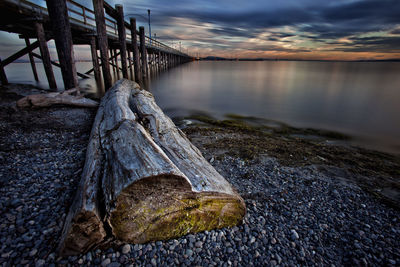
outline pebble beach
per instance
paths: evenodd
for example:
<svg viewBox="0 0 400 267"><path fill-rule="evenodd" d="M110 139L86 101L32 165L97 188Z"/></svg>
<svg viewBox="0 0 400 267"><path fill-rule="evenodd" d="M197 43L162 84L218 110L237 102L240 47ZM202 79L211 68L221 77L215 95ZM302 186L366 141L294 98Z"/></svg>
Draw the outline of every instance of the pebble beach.
<svg viewBox="0 0 400 267"><path fill-rule="evenodd" d="M253 139L253 133L240 133L234 129L208 128L195 126L182 129L201 151L203 155L237 190L246 202L247 212L243 225L188 235L175 239L142 244L124 244L118 247L95 249L79 256L59 257L56 250L65 218L80 179L91 128L96 111L91 109L60 107L32 110L17 110L14 105L21 95L12 90L3 90L0 99L0 266L2 266L176 266L400 266L400 210L395 201L390 205L373 194L350 177L356 175L347 168L331 164L288 164L267 151L259 151L251 157L245 157L234 153L239 147L222 145L222 140L238 140L244 137ZM382 177L393 182L395 190L400 178L397 174L373 172L366 170L363 175L370 179ZM398 168L398 157L388 157L391 168ZM342 148L349 153L364 153L358 150ZM270 139L278 137L264 137L266 142ZM286 142L284 138L279 138L279 142Z"/></svg>

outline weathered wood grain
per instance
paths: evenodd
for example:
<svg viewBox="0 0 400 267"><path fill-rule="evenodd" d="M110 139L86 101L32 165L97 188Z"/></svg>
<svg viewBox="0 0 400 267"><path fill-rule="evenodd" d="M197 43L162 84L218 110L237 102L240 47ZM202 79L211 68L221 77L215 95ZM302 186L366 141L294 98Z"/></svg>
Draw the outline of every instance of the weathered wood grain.
<svg viewBox="0 0 400 267"><path fill-rule="evenodd" d="M66 222L60 248L62 254L73 254L84 252L98 244L113 240L136 243L167 239L201 231L235 225L241 222L245 213L244 201L231 186L203 157L200 152L173 123L156 104L152 95L148 92L140 89L136 83L128 80L120 80L103 96L93 127L84 170L78 192Z"/></svg>
<svg viewBox="0 0 400 267"><path fill-rule="evenodd" d="M74 88L72 89L61 92L57 92L44 94L39 94L31 95L24 97L17 101L16 105L20 108L36 108L49 107L55 105L65 105L81 107L98 107L98 102L88 98L81 96L75 96L70 94L78 90Z"/></svg>

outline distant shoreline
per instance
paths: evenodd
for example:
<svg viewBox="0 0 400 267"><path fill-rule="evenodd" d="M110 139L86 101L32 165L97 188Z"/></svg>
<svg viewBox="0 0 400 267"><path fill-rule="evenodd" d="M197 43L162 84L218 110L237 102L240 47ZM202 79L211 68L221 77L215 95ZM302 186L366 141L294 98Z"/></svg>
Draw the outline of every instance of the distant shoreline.
<svg viewBox="0 0 400 267"><path fill-rule="evenodd" d="M254 58L256 59L248 58L231 58L211 57L208 57L204 58L200 58L199 61L298 61L305 62L309 61L310 62L400 62L400 59L394 59L374 60L334 60L304 59L279 59L259 58Z"/></svg>
<svg viewBox="0 0 400 267"><path fill-rule="evenodd" d="M375 60L331 60L305 59L279 59L259 58L251 59L253 58L231 58L211 57L207 57L205 58L201 58L196 61L289 61L310 62L400 62L400 59L395 59ZM24 60L17 60L12 63L31 63L27 60L23 59ZM77 60L74 62L92 62L92 60L87 59L89 60ZM42 62L36 62L36 64L40 63Z"/></svg>

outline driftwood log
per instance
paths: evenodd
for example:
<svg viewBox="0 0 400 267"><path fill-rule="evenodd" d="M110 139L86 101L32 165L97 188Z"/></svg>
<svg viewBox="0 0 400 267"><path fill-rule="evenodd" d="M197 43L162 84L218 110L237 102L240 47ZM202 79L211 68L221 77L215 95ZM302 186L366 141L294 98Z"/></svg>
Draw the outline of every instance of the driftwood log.
<svg viewBox="0 0 400 267"><path fill-rule="evenodd" d="M20 108L38 108L47 107L55 105L67 105L81 107L97 107L99 102L84 97L80 95L76 96L71 94L78 92L78 89L73 89L68 90L61 92L55 92L44 94L39 94L29 95L24 97L17 101L16 105Z"/></svg>
<svg viewBox="0 0 400 267"><path fill-rule="evenodd" d="M119 80L103 97L94 122L87 151L85 166L77 193L66 219L59 248L62 255L71 255L85 252L101 244L117 240L132 243L141 243L172 238L191 233L240 224L246 212L244 201L227 181L204 159L201 153L173 123L156 104L152 95L148 92L140 89L136 83L128 80Z"/></svg>

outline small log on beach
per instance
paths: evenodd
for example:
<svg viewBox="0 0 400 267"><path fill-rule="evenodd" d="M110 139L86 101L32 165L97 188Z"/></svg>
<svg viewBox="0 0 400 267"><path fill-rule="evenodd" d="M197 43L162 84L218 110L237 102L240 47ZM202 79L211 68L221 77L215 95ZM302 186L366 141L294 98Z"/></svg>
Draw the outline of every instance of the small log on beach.
<svg viewBox="0 0 400 267"><path fill-rule="evenodd" d="M116 240L131 243L144 243L149 241L169 239L192 233L235 225L241 223L246 211L244 201L235 190L203 157L201 153L159 108L151 94L145 90L141 90L137 84L128 80L119 80L103 97L94 122L88 147L81 181L75 198L65 222L59 249L62 255L71 255L85 252L101 244L106 244Z"/></svg>
<svg viewBox="0 0 400 267"><path fill-rule="evenodd" d="M29 95L24 97L17 101L16 105L20 108L38 108L49 107L55 105L64 105L82 107L98 107L98 102L88 98L86 98L80 95L75 96L71 94L78 92L78 89L74 88L61 92L54 92L45 94L41 94Z"/></svg>

